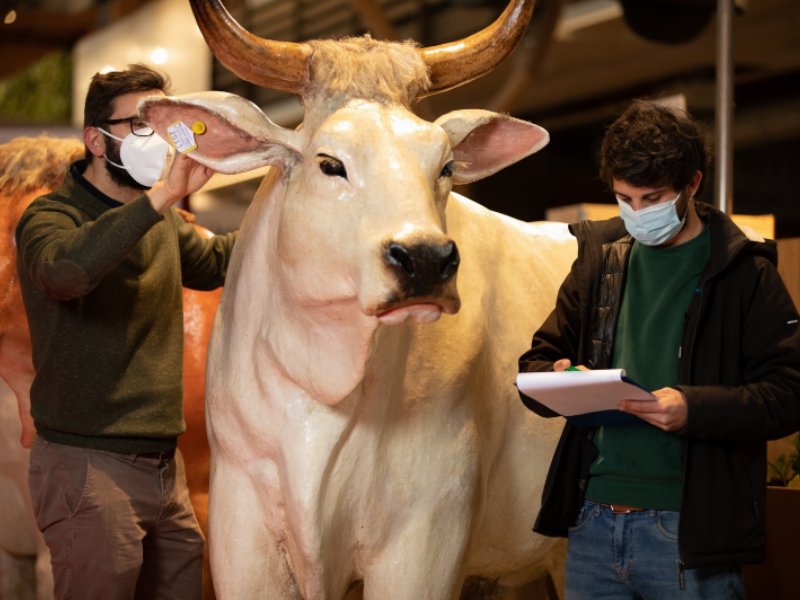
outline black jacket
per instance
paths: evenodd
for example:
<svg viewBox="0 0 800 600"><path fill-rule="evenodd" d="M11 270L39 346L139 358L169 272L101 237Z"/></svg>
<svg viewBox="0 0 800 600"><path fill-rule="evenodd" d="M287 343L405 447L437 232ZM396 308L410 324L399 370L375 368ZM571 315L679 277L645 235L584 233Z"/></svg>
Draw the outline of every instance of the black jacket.
<svg viewBox="0 0 800 600"><path fill-rule="evenodd" d="M798 313L775 267L777 255L775 242L751 242L725 214L705 204L697 204L698 214L710 229L711 255L685 316L678 380L688 403L688 424L677 433L683 440L683 490L679 536L680 555L687 568L763 561L765 536L766 440L779 438L800 430L800 331ZM547 371L560 357L595 369L611 367L614 337L632 241L619 217L606 221L584 222L570 226L578 241L579 254L558 294L556 308L533 337L532 348L520 358L520 371ZM566 424L551 464L534 530L545 535L565 536L583 503L589 467L597 453L591 439L594 431ZM555 414L522 394L525 405L544 417Z"/></svg>

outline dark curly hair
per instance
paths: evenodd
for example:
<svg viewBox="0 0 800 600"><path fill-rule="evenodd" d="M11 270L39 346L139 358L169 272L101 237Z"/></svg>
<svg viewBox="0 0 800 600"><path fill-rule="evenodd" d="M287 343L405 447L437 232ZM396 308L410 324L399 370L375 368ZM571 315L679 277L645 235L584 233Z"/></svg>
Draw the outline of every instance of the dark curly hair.
<svg viewBox="0 0 800 600"><path fill-rule="evenodd" d="M636 187L653 187L668 186L677 191L687 187L698 170L703 175L697 195L701 192L707 179L710 152L706 135L690 115L684 111L666 107L650 101L636 100L609 126L603 139L600 151L600 176L611 189L614 180L622 180Z"/></svg>
<svg viewBox="0 0 800 600"><path fill-rule="evenodd" d="M126 69L119 71L112 71L104 73L97 73L93 76L87 92L84 108L84 127L99 126L112 116L115 109L114 101L117 97L130 93L158 90L168 93L171 83L168 76L153 69L146 65L137 63L128 65ZM87 148L85 158L90 159L90 154Z"/></svg>

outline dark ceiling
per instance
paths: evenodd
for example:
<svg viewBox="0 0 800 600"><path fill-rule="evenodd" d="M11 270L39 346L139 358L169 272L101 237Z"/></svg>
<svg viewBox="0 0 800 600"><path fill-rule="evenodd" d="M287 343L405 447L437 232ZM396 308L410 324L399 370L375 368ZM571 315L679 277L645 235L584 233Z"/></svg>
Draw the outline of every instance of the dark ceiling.
<svg viewBox="0 0 800 600"><path fill-rule="evenodd" d="M639 94L666 93L679 88L694 110L713 110L716 30L714 0L538 0L528 37L511 59L489 76L430 101L436 113L453 106L490 106L519 114L535 114L555 128L603 117L616 108L612 100ZM429 45L466 36L495 18L506 1L502 0L226 0L226 6L252 33L281 40L300 40L312 37L332 37L369 31L376 37L412 38ZM788 102L783 112L796 102L790 88L800 75L800 0L738 0L733 35L736 84L750 104ZM148 2L139 0L0 0L2 16L15 7L16 21L0 26L0 80L17 73L54 49L70 50L82 36L116 21ZM242 83L217 64L213 86L222 89L243 89ZM783 117L778 135L800 130L800 118L794 113ZM277 96L274 92L250 89L248 95L264 106ZM740 135L755 135L749 130Z"/></svg>
<svg viewBox="0 0 800 600"><path fill-rule="evenodd" d="M0 26L0 79L4 79L32 65L46 54L55 50L69 51L80 38L117 20L146 4L148 0L0 0L0 16L4 21ZM11 19L10 12L15 19L9 23Z"/></svg>
<svg viewBox="0 0 800 600"><path fill-rule="evenodd" d="M594 145L605 124L633 97L683 94L691 111L714 128L716 80L716 0L538 0L529 34L511 58L488 76L450 92L428 99L422 109L435 115L457 107L487 107L502 110L533 120L549 129L553 138L544 158L533 158L516 167L547 187L550 201L536 201L528 211L501 203L493 207L521 218L541 218L545 205L597 200L599 193L590 175L579 176L580 164L591 164ZM793 183L800 152L800 0L737 0L732 30L735 110L732 137L736 152L737 211L746 212L774 212L789 233L800 236L800 198ZM458 39L475 31L495 19L505 2L501 0L224 0L227 7L244 26L257 35L282 40L299 40L370 32L378 38L412 38L427 45ZM135 0L0 0L3 17L13 6L17 12L16 22L0 27L0 80L18 72L54 49L70 49L83 36L117 20L146 3ZM245 95L267 109L282 95L245 84L220 65L215 63L212 87ZM507 193L492 195L514 198L531 184L516 180L511 168ZM505 184L496 181L495 192Z"/></svg>

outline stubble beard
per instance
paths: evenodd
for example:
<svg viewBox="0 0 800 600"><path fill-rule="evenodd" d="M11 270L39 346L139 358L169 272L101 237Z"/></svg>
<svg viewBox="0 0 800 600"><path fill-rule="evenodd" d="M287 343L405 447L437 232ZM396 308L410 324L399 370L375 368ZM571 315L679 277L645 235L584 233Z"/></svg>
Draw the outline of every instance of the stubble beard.
<svg viewBox="0 0 800 600"><path fill-rule="evenodd" d="M134 189L140 191L150 190L150 186L145 186L133 179L127 170L110 163L109 159L119 164L123 164L121 159L120 152L121 142L111 139L105 136L105 154L108 160L104 160L106 170L113 182L122 187Z"/></svg>

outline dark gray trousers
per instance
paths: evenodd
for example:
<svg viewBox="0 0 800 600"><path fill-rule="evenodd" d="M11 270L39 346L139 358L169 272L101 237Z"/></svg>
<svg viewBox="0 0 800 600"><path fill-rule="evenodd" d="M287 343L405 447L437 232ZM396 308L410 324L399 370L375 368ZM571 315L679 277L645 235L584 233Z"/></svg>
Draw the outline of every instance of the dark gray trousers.
<svg viewBox="0 0 800 600"><path fill-rule="evenodd" d="M201 598L204 538L190 502L182 457L179 451L169 460L54 444L37 437L32 448L30 458L29 481L36 519L51 553L56 600L196 600Z"/></svg>

